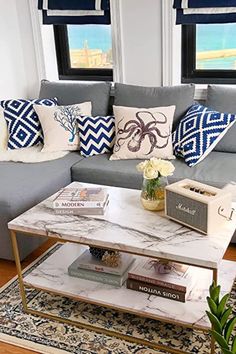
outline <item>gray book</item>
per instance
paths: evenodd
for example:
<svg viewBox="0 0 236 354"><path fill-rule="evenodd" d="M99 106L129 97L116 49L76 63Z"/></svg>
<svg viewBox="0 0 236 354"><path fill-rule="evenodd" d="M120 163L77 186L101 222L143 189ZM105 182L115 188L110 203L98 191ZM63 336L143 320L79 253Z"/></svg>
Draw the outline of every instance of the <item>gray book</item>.
<svg viewBox="0 0 236 354"><path fill-rule="evenodd" d="M117 287L121 287L128 277L128 272L130 268L130 267L126 270L124 274L120 275L116 275L112 274L98 272L90 270L84 269L79 269L77 266L77 260L71 264L68 268L68 274L71 276L79 278L97 282L101 283L106 284L112 285Z"/></svg>

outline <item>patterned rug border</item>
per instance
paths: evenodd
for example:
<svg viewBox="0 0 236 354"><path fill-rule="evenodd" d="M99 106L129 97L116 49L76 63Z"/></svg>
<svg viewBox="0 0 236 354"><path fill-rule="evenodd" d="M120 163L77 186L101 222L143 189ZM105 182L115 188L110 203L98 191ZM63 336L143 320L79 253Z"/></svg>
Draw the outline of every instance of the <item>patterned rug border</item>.
<svg viewBox="0 0 236 354"><path fill-rule="evenodd" d="M41 354L68 354L68 351L66 351L50 347L47 347L46 345L34 343L30 341L24 339L20 339L14 336L7 335L0 332L0 342L3 342L12 345L16 346L33 351L37 353L38 352ZM40 256L37 258L25 268L24 269L22 273L24 274L26 272L31 268L51 251L55 248L56 248L58 244L62 244L58 242L47 250ZM14 282L18 281L18 276L16 275L0 288L0 293L4 291L7 287L11 286Z"/></svg>

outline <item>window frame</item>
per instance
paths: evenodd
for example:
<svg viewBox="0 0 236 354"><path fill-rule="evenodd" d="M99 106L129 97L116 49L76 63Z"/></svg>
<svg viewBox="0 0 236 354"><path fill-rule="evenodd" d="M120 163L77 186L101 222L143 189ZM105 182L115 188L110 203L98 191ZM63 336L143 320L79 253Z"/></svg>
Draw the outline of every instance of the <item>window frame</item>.
<svg viewBox="0 0 236 354"><path fill-rule="evenodd" d="M209 84L236 84L236 70L215 70L211 69L203 70L196 69L196 25L182 25L182 39L181 52L182 56L181 63L181 82L184 83Z"/></svg>
<svg viewBox="0 0 236 354"><path fill-rule="evenodd" d="M70 60L69 45L68 36L67 25L53 25L56 51L58 69L59 79L62 80L75 80L98 81L113 81L113 69L102 69L71 68L70 64Z"/></svg>

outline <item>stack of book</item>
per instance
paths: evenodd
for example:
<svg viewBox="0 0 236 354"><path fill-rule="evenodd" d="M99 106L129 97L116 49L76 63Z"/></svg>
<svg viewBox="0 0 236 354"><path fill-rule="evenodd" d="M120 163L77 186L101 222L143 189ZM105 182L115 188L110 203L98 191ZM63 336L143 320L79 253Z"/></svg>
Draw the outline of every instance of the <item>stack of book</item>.
<svg viewBox="0 0 236 354"><path fill-rule="evenodd" d="M102 188L72 188L68 187L61 190L53 202L53 207L56 213L59 214L85 215L103 215L107 206L109 201L108 194L106 190Z"/></svg>
<svg viewBox="0 0 236 354"><path fill-rule="evenodd" d="M121 287L123 283L127 280L129 270L134 260L133 256L123 253L120 254L120 261L118 267L115 268L104 265L102 261L97 259L91 255L89 250L85 250L68 268L68 275L80 278L97 282L112 285L117 287Z"/></svg>
<svg viewBox="0 0 236 354"><path fill-rule="evenodd" d="M156 271L153 263L153 259L143 258L139 257L136 261L136 263L132 269L128 272L127 288L133 290L150 294L170 299L181 302L185 302L189 294L193 287L194 283L196 279L195 274L196 268L190 266L174 263L172 261L172 265L170 273L166 274L161 274Z"/></svg>

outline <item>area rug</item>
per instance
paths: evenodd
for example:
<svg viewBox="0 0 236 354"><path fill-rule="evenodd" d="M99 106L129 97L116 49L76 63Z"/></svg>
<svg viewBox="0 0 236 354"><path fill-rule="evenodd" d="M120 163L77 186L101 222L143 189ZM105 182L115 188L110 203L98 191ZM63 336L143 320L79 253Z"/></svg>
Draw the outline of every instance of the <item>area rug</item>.
<svg viewBox="0 0 236 354"><path fill-rule="evenodd" d="M164 352L126 341L121 340L114 337L103 335L73 326L31 315L25 314L22 309L21 301L18 288L18 283L16 277L0 289L0 340L12 344L36 351L37 353L48 354L62 354L66 353L81 354L160 354ZM59 315L66 319L78 320L86 324L94 324L103 328L119 332L152 342L154 341L160 344L175 348L177 350L183 350L188 353L199 353L204 354L210 352L210 339L208 335L201 332L194 331L169 324L163 324L158 321L145 319L132 315L124 314L101 307L80 303L67 298L29 289L27 292L27 298L31 308L38 310L43 310L54 315ZM25 270L25 274L29 272L55 251L60 245L56 245L38 259ZM236 282L230 300L236 310Z"/></svg>

